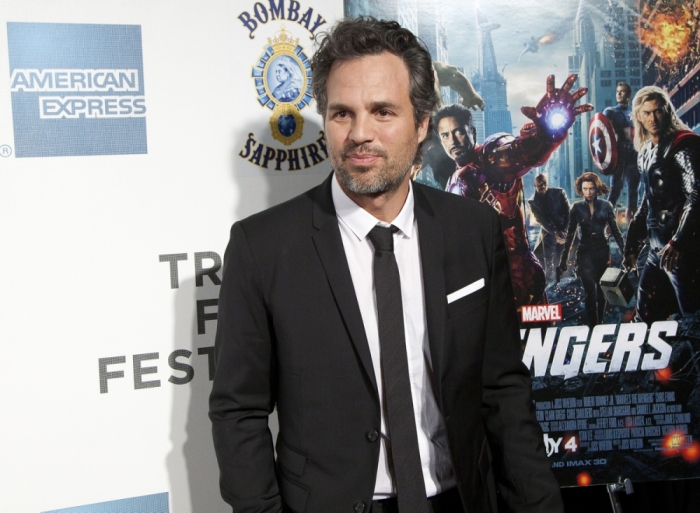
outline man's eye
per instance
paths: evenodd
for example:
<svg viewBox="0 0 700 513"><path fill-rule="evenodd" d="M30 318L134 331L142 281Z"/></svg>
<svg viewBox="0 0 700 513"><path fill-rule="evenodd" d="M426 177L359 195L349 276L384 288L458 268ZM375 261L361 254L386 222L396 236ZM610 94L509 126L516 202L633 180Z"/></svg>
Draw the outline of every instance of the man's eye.
<svg viewBox="0 0 700 513"><path fill-rule="evenodd" d="M384 109L380 109L378 112L379 115L383 117L391 115L389 111Z"/></svg>

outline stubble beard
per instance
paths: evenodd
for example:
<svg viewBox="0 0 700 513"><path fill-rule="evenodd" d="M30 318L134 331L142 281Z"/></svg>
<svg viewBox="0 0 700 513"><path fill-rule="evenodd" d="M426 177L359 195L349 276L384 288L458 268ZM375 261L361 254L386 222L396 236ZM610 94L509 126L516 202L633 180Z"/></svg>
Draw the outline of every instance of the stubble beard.
<svg viewBox="0 0 700 513"><path fill-rule="evenodd" d="M411 168L415 158L418 146L417 141L414 139L407 142L394 157L390 157L387 152L380 148L374 148L370 145L364 144L358 145L352 144L346 146L339 151L329 148L331 162L335 173L340 184L345 190L357 195L366 196L376 196L387 193L395 192L400 187ZM384 160L372 166L355 166L347 162L346 157L353 152L364 153L378 156Z"/></svg>
<svg viewBox="0 0 700 513"><path fill-rule="evenodd" d="M472 157L474 146L466 143L457 147L458 150L454 156L452 150L446 150L448 156L452 158L455 162L458 167L461 168L467 165L472 159Z"/></svg>

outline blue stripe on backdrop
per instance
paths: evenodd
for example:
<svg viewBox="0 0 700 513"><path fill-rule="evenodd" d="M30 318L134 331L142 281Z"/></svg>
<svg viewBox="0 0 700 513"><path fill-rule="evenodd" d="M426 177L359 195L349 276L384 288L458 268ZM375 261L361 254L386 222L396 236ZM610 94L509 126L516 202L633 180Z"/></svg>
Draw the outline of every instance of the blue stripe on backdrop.
<svg viewBox="0 0 700 513"><path fill-rule="evenodd" d="M42 512L43 513L169 513L168 492L129 498L80 506Z"/></svg>

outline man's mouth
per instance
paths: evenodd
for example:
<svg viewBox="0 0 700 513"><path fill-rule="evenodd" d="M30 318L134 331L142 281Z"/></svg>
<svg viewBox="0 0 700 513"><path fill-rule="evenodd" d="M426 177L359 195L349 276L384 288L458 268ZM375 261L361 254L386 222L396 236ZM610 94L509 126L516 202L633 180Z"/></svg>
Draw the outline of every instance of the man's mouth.
<svg viewBox="0 0 700 513"><path fill-rule="evenodd" d="M362 145L355 145L348 148L345 148L342 153L342 158L357 167L366 167L372 165L382 158L386 158L386 153L380 148L373 148L367 145L363 147Z"/></svg>
<svg viewBox="0 0 700 513"><path fill-rule="evenodd" d="M364 153L351 153L346 156L346 160L350 161L353 164L361 167L370 165L374 163L381 158L379 155Z"/></svg>

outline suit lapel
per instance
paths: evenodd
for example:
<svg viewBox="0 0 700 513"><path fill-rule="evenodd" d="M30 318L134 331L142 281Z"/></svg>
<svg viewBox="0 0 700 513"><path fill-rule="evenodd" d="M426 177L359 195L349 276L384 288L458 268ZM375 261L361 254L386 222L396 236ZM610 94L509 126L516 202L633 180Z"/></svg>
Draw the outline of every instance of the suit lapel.
<svg viewBox="0 0 700 513"><path fill-rule="evenodd" d="M439 404L441 404L441 380L443 365L443 353L446 317L446 297L444 271L444 254L442 230L440 223L436 220L434 211L420 187L414 184L415 215L417 220L423 277L423 283L428 335L433 370L435 393Z"/></svg>
<svg viewBox="0 0 700 513"><path fill-rule="evenodd" d="M312 238L324 269L334 297L349 333L366 375L373 386L377 399L378 395L376 379L366 335L342 241L331 193L331 181L333 177L332 173L316 190L314 199L313 224L317 231Z"/></svg>

